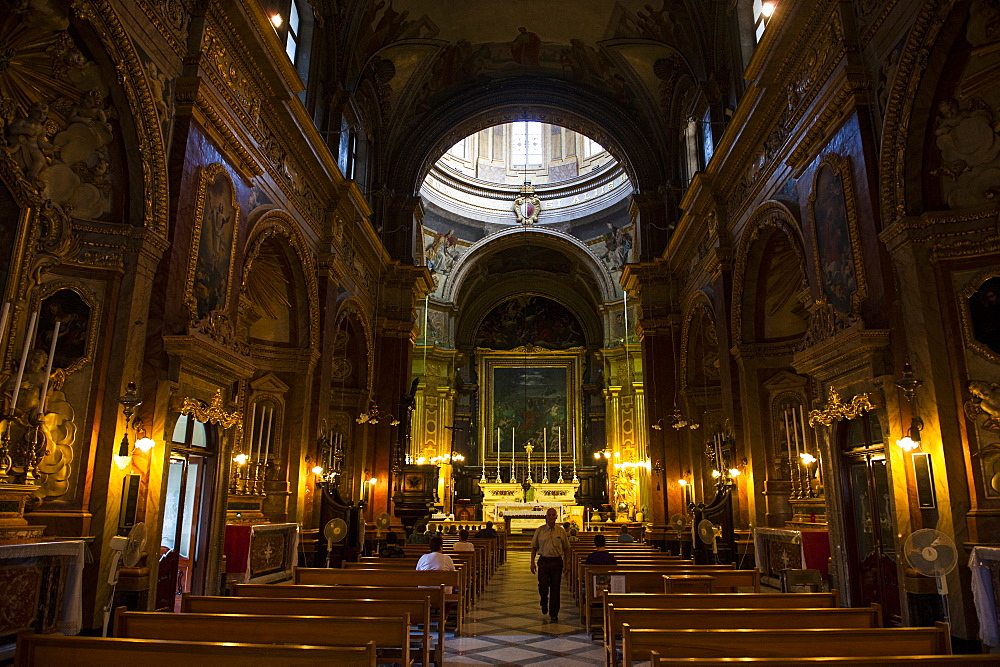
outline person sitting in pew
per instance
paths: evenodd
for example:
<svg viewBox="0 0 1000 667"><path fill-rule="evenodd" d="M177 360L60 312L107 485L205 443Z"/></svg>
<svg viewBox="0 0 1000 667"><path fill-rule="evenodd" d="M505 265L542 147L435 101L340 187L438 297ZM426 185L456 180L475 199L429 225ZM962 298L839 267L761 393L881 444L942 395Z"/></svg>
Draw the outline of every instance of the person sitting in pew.
<svg viewBox="0 0 1000 667"><path fill-rule="evenodd" d="M635 541L633 537L629 534L629 530L627 525L622 525L617 540L620 543L630 543Z"/></svg>
<svg viewBox="0 0 1000 667"><path fill-rule="evenodd" d="M404 550L398 546L398 539L397 534L393 531L388 531L385 537L385 545L378 551L378 556L382 558L403 558L407 556Z"/></svg>
<svg viewBox="0 0 1000 667"><path fill-rule="evenodd" d="M606 538L601 534L594 535L594 542L595 550L588 555L585 564L590 565L605 565L616 566L617 562L614 555L606 550Z"/></svg>
<svg viewBox="0 0 1000 667"><path fill-rule="evenodd" d="M453 559L448 555L442 553L443 543L443 537L439 534L435 534L430 537L429 544L430 552L421 556L416 565L416 570L421 571L435 570L436 571L457 571Z"/></svg>
<svg viewBox="0 0 1000 667"><path fill-rule="evenodd" d="M469 531L463 528L459 530L459 540L452 547L453 551L460 552L475 552L475 546L469 541Z"/></svg>
<svg viewBox="0 0 1000 667"><path fill-rule="evenodd" d="M420 520L414 525L414 529L407 540L407 544L428 544L431 535L427 531L427 522L424 520Z"/></svg>
<svg viewBox="0 0 1000 667"><path fill-rule="evenodd" d="M474 537L477 538L489 538L494 539L498 538L498 533L493 527L493 521L487 521L485 527L477 531Z"/></svg>

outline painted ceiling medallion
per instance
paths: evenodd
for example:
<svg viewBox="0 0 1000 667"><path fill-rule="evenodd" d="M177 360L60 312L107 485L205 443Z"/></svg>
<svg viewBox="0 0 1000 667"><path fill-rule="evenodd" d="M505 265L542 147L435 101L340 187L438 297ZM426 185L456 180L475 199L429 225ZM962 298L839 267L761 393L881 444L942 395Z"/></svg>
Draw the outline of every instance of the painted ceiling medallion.
<svg viewBox="0 0 1000 667"><path fill-rule="evenodd" d="M540 199L535 195L534 188L530 181L525 181L521 187L520 192L515 201L513 207L519 223L525 225L532 225L538 222L541 205Z"/></svg>

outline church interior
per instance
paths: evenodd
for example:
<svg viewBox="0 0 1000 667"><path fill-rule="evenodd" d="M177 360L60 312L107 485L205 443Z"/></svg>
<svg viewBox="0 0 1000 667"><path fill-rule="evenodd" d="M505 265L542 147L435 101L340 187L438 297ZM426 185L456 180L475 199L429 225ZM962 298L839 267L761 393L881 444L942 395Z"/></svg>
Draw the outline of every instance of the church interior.
<svg viewBox="0 0 1000 667"><path fill-rule="evenodd" d="M832 607L878 609L878 633L939 630L950 651L986 662L1000 645L1000 7L994 0L300 0L0 0L0 609L0 659L45 663L44 655L87 657L103 633L121 637L132 613L190 611L187 599L228 597L245 585L334 584L322 574L372 562L387 535L441 534L449 554L459 528L500 532L458 570L486 606L459 605L453 643L503 611L497 580L532 592L525 552L550 507L586 556L597 534L634 536L636 549L692 564L674 575L727 579L721 566L755 572L751 590L837 592ZM590 580L565 556L563 624L577 623L565 607L578 602L590 633ZM632 659L604 613L609 664ZM703 584L662 572L649 594ZM638 632L624 643L655 664L673 649L644 649ZM496 654L478 664L542 664L535 658ZM328 664L370 664L359 658L322 658ZM797 656L827 656L813 644Z"/></svg>

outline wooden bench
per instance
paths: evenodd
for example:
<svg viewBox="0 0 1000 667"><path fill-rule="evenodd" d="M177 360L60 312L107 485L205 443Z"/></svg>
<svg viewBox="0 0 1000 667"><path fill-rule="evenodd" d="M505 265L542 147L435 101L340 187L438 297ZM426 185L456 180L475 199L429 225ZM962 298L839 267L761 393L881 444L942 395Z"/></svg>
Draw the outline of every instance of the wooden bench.
<svg viewBox="0 0 1000 667"><path fill-rule="evenodd" d="M623 626L627 624L633 628L658 629L741 629L878 628L882 627L882 614L880 605L864 608L797 608L731 609L727 608L705 609L620 608L609 602L606 606L604 638L605 649L609 665L618 665L617 649Z"/></svg>
<svg viewBox="0 0 1000 667"><path fill-rule="evenodd" d="M30 632L18 634L15 664L19 667L36 667L40 665L71 665L75 667L103 667L126 664L147 667L213 667L230 664L242 664L267 667L315 665L319 666L340 665L354 667L375 667L376 661L374 642L364 646L342 647L292 646L252 644L85 637L81 636L37 635Z"/></svg>
<svg viewBox="0 0 1000 667"><path fill-rule="evenodd" d="M473 554L451 554L457 570L460 574L460 588L469 592L468 599L469 607L465 610L468 611L475 602L480 592L485 591L485 579L483 573L477 570L476 559ZM343 569L358 570L386 569L415 571L419 558L377 558L371 559L366 557L357 563L343 563Z"/></svg>
<svg viewBox="0 0 1000 667"><path fill-rule="evenodd" d="M408 587L447 586L454 592L446 593L446 601L455 605L456 617L456 637L462 634L464 622L464 612L469 603L467 590L463 590L459 572L455 571L426 571L379 569L353 569L295 568L293 578L294 584L305 584L343 586Z"/></svg>
<svg viewBox="0 0 1000 667"><path fill-rule="evenodd" d="M319 646L357 646L375 642L377 659L380 664L396 664L410 667L410 622L408 614L395 614L391 616L308 616L188 613L178 614L167 612L129 612L121 609L114 619L115 636L119 638L164 640L175 639L186 641L217 641L222 639L239 643L312 645Z"/></svg>
<svg viewBox="0 0 1000 667"><path fill-rule="evenodd" d="M947 666L953 664L979 665L990 664L1000 664L1000 655L944 655L853 657L764 658L665 658L656 651L650 651L650 666L684 666L692 664L705 665L731 665L735 663L757 665L768 667L794 667L817 664L821 666L828 665L832 667L871 667L875 665L886 667L910 665Z"/></svg>
<svg viewBox="0 0 1000 667"><path fill-rule="evenodd" d="M357 599L282 598L195 596L183 594L180 613L211 614L234 614L341 617L346 616L393 616L399 614L408 614L411 627L411 639L417 640L420 646L419 655L421 664L429 665L432 651L440 662L443 657L443 644L438 657L438 649L431 640L430 630L432 625L430 597L425 595L421 600ZM412 627L419 627L419 632L412 631Z"/></svg>
<svg viewBox="0 0 1000 667"><path fill-rule="evenodd" d="M770 658L805 657L821 652L825 655L843 657L926 655L947 655L951 653L949 629L947 624L939 623L932 628L826 629L778 629L666 630L633 628L628 624L623 625L622 664L630 666L637 660L648 661L652 650L674 658L766 657Z"/></svg>
<svg viewBox="0 0 1000 667"><path fill-rule="evenodd" d="M444 656L446 595L444 586L440 585L434 588L359 586L294 585L290 584L237 584L234 588L234 595L246 598L256 598L279 599L283 598L337 600L350 601L373 598L396 601L429 600L432 614L436 614L438 619L436 631L435 661L442 665ZM182 596L181 608L182 612L194 606L193 600L196 596L186 594Z"/></svg>

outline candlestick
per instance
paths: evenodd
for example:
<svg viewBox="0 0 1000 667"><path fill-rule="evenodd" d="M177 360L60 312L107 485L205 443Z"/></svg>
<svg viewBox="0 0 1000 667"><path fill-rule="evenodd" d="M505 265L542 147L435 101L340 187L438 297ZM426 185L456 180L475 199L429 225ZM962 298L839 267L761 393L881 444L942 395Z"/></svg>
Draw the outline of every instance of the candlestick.
<svg viewBox="0 0 1000 667"><path fill-rule="evenodd" d="M47 395L55 353L57 345L61 322L56 320L53 330L44 378L43 384L39 398L38 415L44 415L44 410L47 400Z"/></svg>
<svg viewBox="0 0 1000 667"><path fill-rule="evenodd" d="M258 457L260 452L260 448L264 450L263 460L266 462L269 452L270 439L273 416L273 409L268 406L262 406L262 417L263 421L262 428L262 440L261 447L258 448ZM263 426L266 426L266 433L263 429Z"/></svg>
<svg viewBox="0 0 1000 667"><path fill-rule="evenodd" d="M577 426L574 422L573 427L573 481L576 482L578 481L577 470Z"/></svg>
<svg viewBox="0 0 1000 667"><path fill-rule="evenodd" d="M502 483L501 474L501 463L500 459L501 445L500 427L497 427L496 452L497 450L497 472L496 479L497 483ZM484 462L484 469L485 467L485 460Z"/></svg>
<svg viewBox="0 0 1000 667"><path fill-rule="evenodd" d="M250 439L248 455L253 459L254 448L256 416L258 404L254 402L251 412Z"/></svg>
<svg viewBox="0 0 1000 667"><path fill-rule="evenodd" d="M799 422L801 430L802 436L802 445L803 451L806 451L806 433L804 419L804 406L800 406L799 411Z"/></svg>
<svg viewBox="0 0 1000 667"><path fill-rule="evenodd" d="M511 428L511 451L512 455L510 471L510 483L515 483L516 480L515 475L515 428L513 425Z"/></svg>
<svg viewBox="0 0 1000 667"><path fill-rule="evenodd" d="M799 459L800 451L799 435L798 426L795 422L797 421L795 418L796 409L793 405L792 411L793 427L793 433L795 448L795 459L796 463Z"/></svg>
<svg viewBox="0 0 1000 667"><path fill-rule="evenodd" d="M27 330L22 351L19 368L16 376L11 403L11 414L15 411L25 368L28 354L30 350L39 312L35 311L31 316Z"/></svg>

